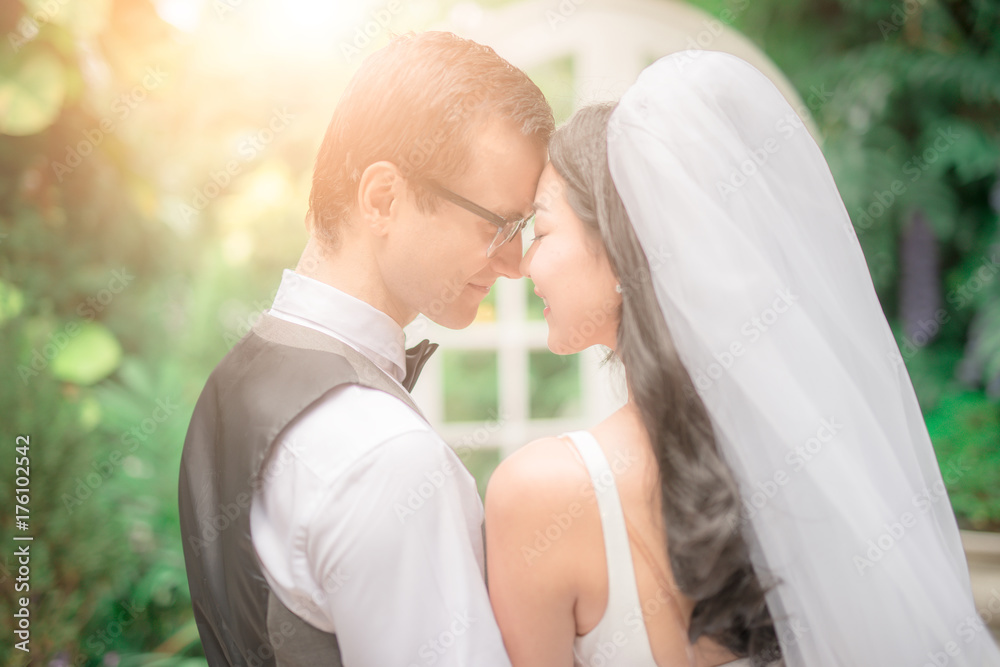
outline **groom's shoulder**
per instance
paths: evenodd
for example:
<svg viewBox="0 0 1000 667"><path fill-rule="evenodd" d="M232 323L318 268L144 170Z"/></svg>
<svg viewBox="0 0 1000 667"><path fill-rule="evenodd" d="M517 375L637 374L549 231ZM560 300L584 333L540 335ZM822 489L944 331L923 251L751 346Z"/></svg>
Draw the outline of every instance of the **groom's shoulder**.
<svg viewBox="0 0 1000 667"><path fill-rule="evenodd" d="M320 477L330 479L386 444L402 438L436 443L442 439L426 421L403 401L387 392L360 384L346 383L333 388L311 406L290 426L283 439L286 446L294 447L296 454Z"/></svg>
<svg viewBox="0 0 1000 667"><path fill-rule="evenodd" d="M430 424L403 400L387 391L363 384L351 382L341 384L329 391L318 403L321 410L326 410L331 418L346 424L351 424L372 432L388 436L399 433L411 431L419 431L434 432Z"/></svg>

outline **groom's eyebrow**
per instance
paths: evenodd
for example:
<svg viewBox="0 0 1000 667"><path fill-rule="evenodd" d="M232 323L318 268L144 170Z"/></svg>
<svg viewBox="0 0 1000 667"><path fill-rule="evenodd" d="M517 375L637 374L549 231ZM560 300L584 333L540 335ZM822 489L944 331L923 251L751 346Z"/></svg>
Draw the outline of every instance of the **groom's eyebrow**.
<svg viewBox="0 0 1000 667"><path fill-rule="evenodd" d="M501 213L502 217L506 220L518 220L528 218L534 213L534 208L526 213L522 211L511 209Z"/></svg>

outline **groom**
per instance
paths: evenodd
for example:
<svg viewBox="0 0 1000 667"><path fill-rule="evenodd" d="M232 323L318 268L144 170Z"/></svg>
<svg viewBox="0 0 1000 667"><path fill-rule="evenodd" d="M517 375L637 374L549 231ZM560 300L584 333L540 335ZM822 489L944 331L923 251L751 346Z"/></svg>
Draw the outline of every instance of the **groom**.
<svg viewBox="0 0 1000 667"><path fill-rule="evenodd" d="M196 406L183 449L179 488L180 522L192 604L209 665L509 666L483 581L482 507L474 480L449 446L429 426L407 393L428 352L426 340L415 354L404 350L403 327L421 313L449 329L467 327L497 277L519 278L520 231L529 213L554 119L539 89L520 71L483 46L448 33L430 32L400 36L364 61L339 101L316 160L308 218L310 237L296 271L285 270L273 306L212 372ZM416 488L427 501L414 512L396 513Z"/></svg>

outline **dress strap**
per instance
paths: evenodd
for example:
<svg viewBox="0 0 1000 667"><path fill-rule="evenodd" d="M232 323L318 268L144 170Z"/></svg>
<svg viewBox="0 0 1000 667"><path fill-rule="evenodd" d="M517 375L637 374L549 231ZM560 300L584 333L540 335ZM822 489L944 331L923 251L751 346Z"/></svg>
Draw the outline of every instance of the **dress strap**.
<svg viewBox="0 0 1000 667"><path fill-rule="evenodd" d="M628 613L641 608L624 515L613 472L602 449L594 437L588 431L582 430L564 434L573 442L591 477L601 519L608 570L608 601L606 611L600 623L623 624ZM644 623L641 634L645 635Z"/></svg>
<svg viewBox="0 0 1000 667"><path fill-rule="evenodd" d="M613 584L621 591L631 591L633 600L628 602L632 609L642 609L629 543L635 544L637 550L653 574L658 586L665 594L668 600L666 604L683 635L687 636L689 625L677 602L677 596L680 592L675 582L659 567L646 543L625 514L609 463L599 444L589 431L577 431L566 434L573 442L591 476L600 510L609 570L609 590L608 609L612 610L612 598ZM621 516L619 522L615 526L608 516ZM611 578L615 570L624 576ZM693 648L689 646L689 659L693 659ZM605 500L602 506L602 496L614 496ZM613 563L619 563L621 567L613 567Z"/></svg>
<svg viewBox="0 0 1000 667"><path fill-rule="evenodd" d="M684 617L676 598L680 591L679 587L666 574L657 564L645 542L625 514L624 519L629 537L652 572L657 581L659 588L665 592L672 613L686 634L690 624Z"/></svg>

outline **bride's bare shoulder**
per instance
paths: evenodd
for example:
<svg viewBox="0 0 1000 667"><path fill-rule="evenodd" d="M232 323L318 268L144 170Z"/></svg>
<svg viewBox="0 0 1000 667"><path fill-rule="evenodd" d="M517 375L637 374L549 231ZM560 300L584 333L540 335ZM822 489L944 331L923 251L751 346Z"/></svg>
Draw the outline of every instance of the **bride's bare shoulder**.
<svg viewBox="0 0 1000 667"><path fill-rule="evenodd" d="M559 502L579 492L581 483L589 481L589 474L574 445L566 438L553 436L539 439L525 445L503 460L491 476L487 490L487 499L502 500L518 503L544 504L551 501Z"/></svg>
<svg viewBox="0 0 1000 667"><path fill-rule="evenodd" d="M551 512L563 512L571 503L585 500L591 477L576 448L567 438L547 437L528 443L503 460L493 473L486 490L486 521L517 522L522 526L536 528L533 516L549 522Z"/></svg>
<svg viewBox="0 0 1000 667"><path fill-rule="evenodd" d="M586 499L592 492L592 483L586 465L569 436L551 436L530 442L503 460L493 474L489 482L486 495L488 506L492 495L495 505L502 500L504 507L525 505L542 511L551 510L551 505L562 506L575 500ZM641 422L637 412L626 405L589 430L598 440L610 442L617 447L623 443L640 442L642 433Z"/></svg>
<svg viewBox="0 0 1000 667"><path fill-rule="evenodd" d="M508 575L539 582L545 578L545 589L571 597L576 594L575 581L580 570L579 544L591 534L597 519L588 502L587 492L591 487L589 474L574 445L566 439L548 437L531 442L503 460L489 481L485 502L486 542L492 580L500 580Z"/></svg>

